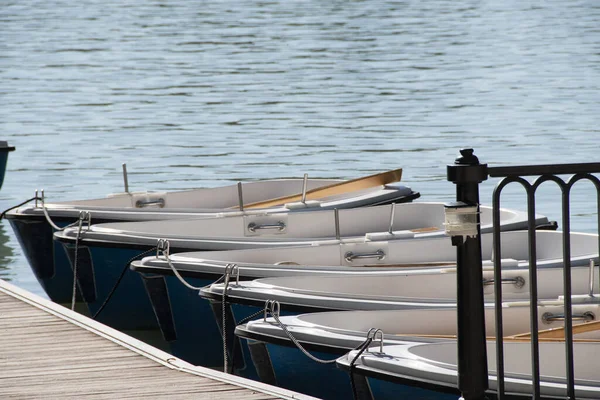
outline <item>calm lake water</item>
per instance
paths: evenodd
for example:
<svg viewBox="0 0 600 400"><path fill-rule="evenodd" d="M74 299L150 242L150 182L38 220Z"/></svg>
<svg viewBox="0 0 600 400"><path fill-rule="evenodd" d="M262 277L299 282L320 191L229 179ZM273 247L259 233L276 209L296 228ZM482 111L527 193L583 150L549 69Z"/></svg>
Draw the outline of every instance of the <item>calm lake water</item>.
<svg viewBox="0 0 600 400"><path fill-rule="evenodd" d="M0 10L0 137L18 148L9 157L9 169L0 196L2 210L33 196L35 188L44 188L50 200L93 198L122 190L121 163L127 162L131 190L173 190L217 186L245 180L285 177L353 178L400 167L404 168L403 182L420 192L424 201L451 201L454 197L454 185L446 181L445 164L452 163L461 147L473 147L481 161L492 165L600 162L600 4L597 0L532 2L514 1L246 1L44 1L4 1ZM7 221L0 222L0 277L42 295ZM572 195L573 229L596 232L596 196L591 184L578 184ZM540 193L538 211L560 221L559 190L549 183ZM524 195L516 188L507 192L502 205L524 209ZM482 203L490 203L495 180L482 184Z"/></svg>

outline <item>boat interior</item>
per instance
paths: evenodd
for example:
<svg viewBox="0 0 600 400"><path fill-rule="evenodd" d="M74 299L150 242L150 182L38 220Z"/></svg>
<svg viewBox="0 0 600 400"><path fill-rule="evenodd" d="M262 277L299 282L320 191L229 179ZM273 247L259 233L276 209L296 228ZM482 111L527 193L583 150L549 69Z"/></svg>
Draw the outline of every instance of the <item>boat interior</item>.
<svg viewBox="0 0 600 400"><path fill-rule="evenodd" d="M264 249L255 249L203 252L194 252L174 254L170 258L175 262L181 262L187 268L193 268L193 264L214 261L237 263L244 268L263 267L267 264L276 265L280 268L301 268L305 266L353 266L357 268L388 267L413 269L419 267L439 267L455 265L456 249L447 237L412 240L365 241L361 238L341 241L314 242L309 246L283 247ZM559 266L563 265L562 242L562 231L536 231L537 266ZM515 260L518 267L528 268L528 258L527 231L511 231L501 233L502 249L501 260ZM578 233L571 233L571 265L589 265L590 259L598 260L598 236L594 234ZM482 259L487 260L492 259L492 234L482 234Z"/></svg>
<svg viewBox="0 0 600 400"><path fill-rule="evenodd" d="M290 298L296 295L306 301L307 296L326 298L342 298L389 302L398 301L436 301L453 302L456 298L456 276L454 268L441 268L405 273L362 276L356 275L328 276L313 276L309 275L258 279L253 281L241 282L236 286L231 287L232 294L239 296L254 296L259 292L268 297L268 293L287 293ZM529 297L529 275L527 269L508 269L503 271L504 284L502 289L503 299L521 299ZM547 268L537 272L538 299L553 299L563 294L563 272L561 268ZM572 293L585 293L589 291L591 282L593 292L598 292L597 281L599 270L598 265L590 272L589 266L573 267L571 274ZM484 286L484 295L489 302L494 300L493 271L488 269L483 272ZM216 292L222 291L222 285L215 285L210 289Z"/></svg>
<svg viewBox="0 0 600 400"><path fill-rule="evenodd" d="M264 238L277 241L290 240L306 240L322 238L349 237L361 237L367 241L438 237L444 235L444 203L426 203L414 202L408 203L335 210L305 211L301 213L279 213L271 214L253 211L243 214L223 213L215 218L170 220L169 223L156 221L136 222L121 222L93 225L90 231L102 234L117 234L140 236L161 234L173 237L199 237L216 239L223 238L250 240L260 240ZM525 214L517 211L501 209L501 218L503 229L526 228L527 220ZM491 232L492 212L491 207L481 206L482 231ZM543 223L547 221L546 217L538 216L537 223Z"/></svg>
<svg viewBox="0 0 600 400"><path fill-rule="evenodd" d="M329 343L328 336L335 338L341 335L346 335L364 338L371 328L382 330L384 337L384 344L390 341L435 341L456 339L457 331L456 320L457 316L455 308L434 309L381 310L369 311L343 311L311 313L294 316L281 317L282 322L306 339L311 336L314 343ZM576 341L589 342L600 342L600 305L596 297L587 303L573 304L574 337ZM503 336L506 342L530 342L531 334L529 304L505 302L503 306ZM537 306L540 342L553 341L564 341L564 305L559 302L555 304ZM247 323L247 329L254 332L272 332L278 325L273 318L269 318L265 321L261 319ZM493 307L487 307L485 311L486 325L486 334L491 341L495 338L495 312Z"/></svg>
<svg viewBox="0 0 600 400"><path fill-rule="evenodd" d="M147 208L162 209L167 208L180 209L195 208L218 209L238 207L239 203L238 184L234 184L225 186L172 192L154 192L150 191L132 192L125 192L110 194L104 198L58 202L46 202L47 208L75 207L80 208ZM247 204L294 194L301 193L303 189L303 179L280 179L276 180L255 181L242 183L243 202ZM308 179L306 186L308 190L344 182L340 180L320 179Z"/></svg>

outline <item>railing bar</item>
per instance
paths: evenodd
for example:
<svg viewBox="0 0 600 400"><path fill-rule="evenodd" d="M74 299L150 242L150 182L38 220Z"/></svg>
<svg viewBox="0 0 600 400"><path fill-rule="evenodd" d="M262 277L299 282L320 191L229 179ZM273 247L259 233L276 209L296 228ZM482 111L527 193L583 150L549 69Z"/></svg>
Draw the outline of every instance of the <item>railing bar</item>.
<svg viewBox="0 0 600 400"><path fill-rule="evenodd" d="M573 345L572 312L571 287L571 267L570 263L571 255L570 228L570 186L564 187L563 185L562 190L563 238L563 261L564 265L563 274L564 293L565 337L566 365L567 391L569 399L575 399L574 378Z"/></svg>
<svg viewBox="0 0 600 400"><path fill-rule="evenodd" d="M494 284L495 296L496 339L496 357L497 379L497 400L503 400L505 395L504 372L503 316L502 311L502 293L501 270L501 249L500 226L500 196L503 187L497 186L493 193L492 209L493 213L493 251L495 256L494 261L494 276L495 280Z"/></svg>
<svg viewBox="0 0 600 400"><path fill-rule="evenodd" d="M531 318L530 322L531 338L531 349L533 398L537 400L541 399L540 390L540 377L539 354L538 319L538 312L537 305L538 301L537 274L537 253L536 242L535 219L535 190L530 187L527 191L528 215L528 235L529 257L530 300L530 312Z"/></svg>
<svg viewBox="0 0 600 400"><path fill-rule="evenodd" d="M492 167L488 167L488 173L490 177L528 176L552 174L558 175L563 174L594 173L600 173L600 163L577 163L573 164L562 164L518 166Z"/></svg>

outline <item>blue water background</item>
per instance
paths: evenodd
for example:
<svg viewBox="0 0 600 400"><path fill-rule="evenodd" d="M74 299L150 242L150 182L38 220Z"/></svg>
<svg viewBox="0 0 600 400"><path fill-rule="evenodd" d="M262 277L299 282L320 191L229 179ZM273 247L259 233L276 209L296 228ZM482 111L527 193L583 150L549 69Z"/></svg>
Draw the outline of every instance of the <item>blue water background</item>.
<svg viewBox="0 0 600 400"><path fill-rule="evenodd" d="M600 4L596 0L531 2L527 1L255 1L44 1L5 1L0 8L0 140L7 140L18 149L9 156L8 172L0 197L2 210L34 195L34 190L44 188L49 200L92 198L123 190L121 163L127 162L131 190L176 190L224 185L247 180L289 177L353 178L400 167L404 168L403 181L429 201L453 201L455 187L446 180L446 164L452 163L461 147L473 147L483 163L499 165L600 162ZM0 277L42 295L7 221L0 222ZM572 229L597 232L596 194L591 184L577 184L572 195ZM556 186L545 184L539 194L538 211L560 221L560 195ZM525 209L525 198L520 189L511 187L503 198L503 206ZM481 201L489 204L496 179L482 184Z"/></svg>

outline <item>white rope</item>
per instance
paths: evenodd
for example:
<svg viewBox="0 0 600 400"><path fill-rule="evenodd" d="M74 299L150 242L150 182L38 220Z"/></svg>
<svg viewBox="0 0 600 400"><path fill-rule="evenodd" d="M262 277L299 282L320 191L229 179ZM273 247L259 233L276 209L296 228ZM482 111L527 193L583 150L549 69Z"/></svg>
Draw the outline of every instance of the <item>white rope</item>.
<svg viewBox="0 0 600 400"><path fill-rule="evenodd" d="M78 256L79 241L82 234L83 223L84 219L88 219L88 230L91 224L91 214L86 211L81 211L79 215L78 221L72 225L78 224L78 231L76 236L74 256L73 269L73 282L72 295L71 310L74 310L75 308L77 289L77 278Z"/></svg>
<svg viewBox="0 0 600 400"><path fill-rule="evenodd" d="M223 360L224 364L223 371L228 374L228 365L227 342L226 317L225 311L226 313L226 293L229 282L229 268L226 271L222 302L222 330L223 352Z"/></svg>
<svg viewBox="0 0 600 400"><path fill-rule="evenodd" d="M228 288L230 277L238 266L235 264L227 264L225 267L225 274L214 283L217 283L223 279L225 280L223 292L222 307L222 330L223 350L224 372L228 373L227 335L226 326L226 293ZM169 256L169 250L170 246L168 240L160 239L159 238L157 246L157 256L162 255L173 272L174 274L184 286L192 290L200 291L203 287L196 287L190 284L182 277L173 264Z"/></svg>
<svg viewBox="0 0 600 400"><path fill-rule="evenodd" d="M279 318L280 310L280 306L278 301L271 300L267 300L265 307L265 313L270 314L279 326L296 347L300 350L309 358L317 363L326 364L333 364L338 359L327 360L321 359L313 355L306 350L299 341L299 340L294 337L287 327ZM381 341L383 341L383 333L378 329L371 328L367 334L367 339L359 345L356 349L362 349L363 352L372 342L377 332L381 332Z"/></svg>
<svg viewBox="0 0 600 400"><path fill-rule="evenodd" d="M175 275L183 285L192 290L196 290L198 291L202 289L204 287L196 287L190 284L186 281L184 279L179 273L173 264L168 254L168 253L163 252L163 254L162 254Z"/></svg>
<svg viewBox="0 0 600 400"><path fill-rule="evenodd" d="M66 229L66 227L62 228L56 225L51 219L47 211L44 200L42 198L41 202L42 206L42 210L47 221L52 227L53 228L58 231L62 231L62 230ZM69 225L72 226L73 224Z"/></svg>
<svg viewBox="0 0 600 400"><path fill-rule="evenodd" d="M231 275L233 275L234 271L238 268L236 264L227 264L225 269L224 282L223 294L222 303L222 330L223 348L224 370L225 373L228 373L228 362L227 341L226 318L226 301L227 291ZM239 278L239 269L238 271L238 280Z"/></svg>
<svg viewBox="0 0 600 400"><path fill-rule="evenodd" d="M267 301L265 310L271 315L283 331L297 348L303 352L307 357L314 361L318 363L325 364L332 364L336 362L337 358L329 360L324 360L317 357L309 353L291 333L287 328L287 326L280 321L279 316L279 302L275 301ZM277 308L274 307L277 306Z"/></svg>
<svg viewBox="0 0 600 400"><path fill-rule="evenodd" d="M61 228L56 224L53 222L47 210L45 203L44 197L43 196L38 200L40 200L43 213L47 221L51 226L54 229L58 231L62 231L66 229L74 226L78 224L79 222L77 221L66 226Z"/></svg>
<svg viewBox="0 0 600 400"><path fill-rule="evenodd" d="M73 282L72 293L71 310L74 310L75 308L77 289L77 274L78 258L78 254L79 242L82 230L83 221L84 220L80 218L78 222L78 230L75 243L74 259L73 266Z"/></svg>
<svg viewBox="0 0 600 400"><path fill-rule="evenodd" d="M196 287L188 283L180 274L172 262L170 258L168 248L169 250L168 240L159 239L159 245L157 250L163 256L176 277L179 279L182 284L192 290L200 291L204 287ZM212 264L199 264L202 265L217 267L223 267L222 265ZM218 283L224 279L225 275L224 275L212 284ZM162 240L162 244L166 246L166 250L160 247ZM226 272L229 264L225 266Z"/></svg>

